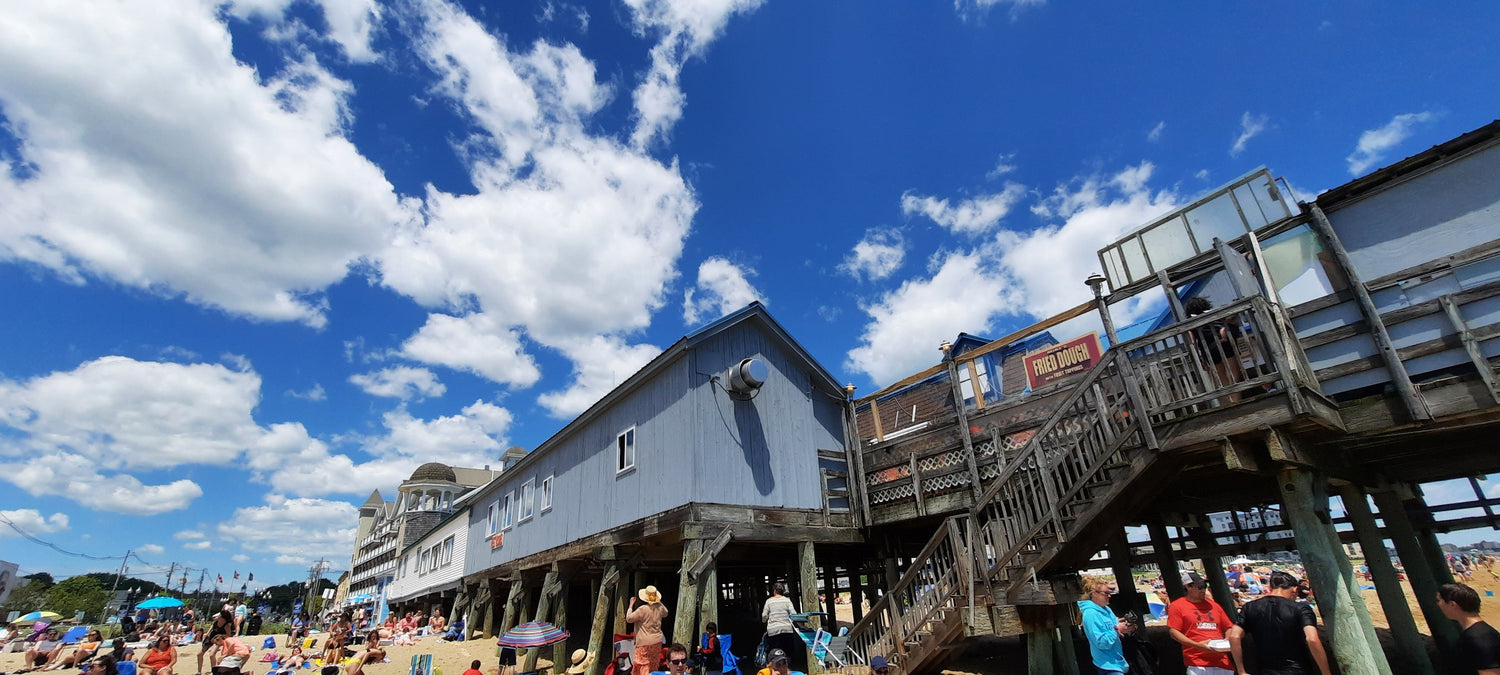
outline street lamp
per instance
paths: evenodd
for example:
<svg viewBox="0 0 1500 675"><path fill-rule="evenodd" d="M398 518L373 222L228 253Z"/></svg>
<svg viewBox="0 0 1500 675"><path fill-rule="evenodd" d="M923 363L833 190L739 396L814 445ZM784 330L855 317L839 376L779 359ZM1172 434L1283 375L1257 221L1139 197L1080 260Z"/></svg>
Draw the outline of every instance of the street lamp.
<svg viewBox="0 0 1500 675"><path fill-rule="evenodd" d="M1118 344L1118 337L1111 318L1108 307L1103 295L1103 287L1107 278L1096 272L1088 277L1084 282L1091 290L1104 327L1111 346Z"/></svg>

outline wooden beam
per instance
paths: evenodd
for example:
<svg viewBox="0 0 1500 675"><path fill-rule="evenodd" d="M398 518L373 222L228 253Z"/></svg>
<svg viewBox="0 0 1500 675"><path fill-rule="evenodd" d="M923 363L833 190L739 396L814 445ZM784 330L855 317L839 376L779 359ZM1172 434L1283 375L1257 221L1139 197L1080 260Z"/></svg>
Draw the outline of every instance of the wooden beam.
<svg viewBox="0 0 1500 675"><path fill-rule="evenodd" d="M545 576L533 621L547 621L551 616L552 604L555 596L547 591L558 584L560 573L558 568L554 565ZM521 667L521 672L528 672L537 670L537 664L542 648L526 649L526 654Z"/></svg>
<svg viewBox="0 0 1500 675"><path fill-rule="evenodd" d="M1394 671L1416 675L1434 675L1435 671L1390 557L1386 553L1384 541L1369 506L1365 492L1356 485L1346 484L1340 488L1340 497L1350 521L1365 553L1365 559L1393 640Z"/></svg>
<svg viewBox="0 0 1500 675"><path fill-rule="evenodd" d="M694 644L693 631L696 625L698 600L698 586L695 579L687 572L695 566L702 554L704 543L703 539L691 539L683 542L682 565L679 572L679 587L675 601L676 611L671 634L672 641L683 645Z"/></svg>
<svg viewBox="0 0 1500 675"><path fill-rule="evenodd" d="M557 626L566 628L569 622L568 613L568 600L570 584L567 579L562 579L561 588L553 600L554 606L551 621ZM571 664L570 656L572 651L568 649L567 640L556 642L552 649L552 666L551 671L553 675L563 675L563 670Z"/></svg>
<svg viewBox="0 0 1500 675"><path fill-rule="evenodd" d="M688 577L696 582L706 569L713 565L717 556L729 542L734 534L731 527L726 526L717 536L704 547L702 554L687 572Z"/></svg>
<svg viewBox="0 0 1500 675"><path fill-rule="evenodd" d="M1413 418L1420 421L1431 420L1431 414L1412 382L1399 356L1378 310L1337 234L1321 208L1314 204L1310 207L1313 218L1311 222L1312 228L1321 238L1325 247L1333 256L1348 280L1364 317L1372 329L1376 344L1385 359L1391 378Z"/></svg>
<svg viewBox="0 0 1500 675"><path fill-rule="evenodd" d="M817 565L813 542L797 542L798 563L800 572L801 598L800 606L806 611L818 607L817 586ZM822 670L810 647L807 652L807 675L821 675ZM813 619L809 623L815 629L822 625L820 621Z"/></svg>
<svg viewBox="0 0 1500 675"><path fill-rule="evenodd" d="M1496 403L1500 405L1500 387L1497 382L1488 360L1480 350L1478 341L1474 337L1460 313L1456 304L1451 296L1445 295L1437 299L1457 332L1467 354L1476 368L1479 376L1489 390Z"/></svg>
<svg viewBox="0 0 1500 675"><path fill-rule="evenodd" d="M595 656L587 671L587 675L602 675L606 666L612 661L613 654L605 654L606 635L605 631L609 628L611 606L621 569L615 564L611 564L606 568L595 601L587 650Z"/></svg>

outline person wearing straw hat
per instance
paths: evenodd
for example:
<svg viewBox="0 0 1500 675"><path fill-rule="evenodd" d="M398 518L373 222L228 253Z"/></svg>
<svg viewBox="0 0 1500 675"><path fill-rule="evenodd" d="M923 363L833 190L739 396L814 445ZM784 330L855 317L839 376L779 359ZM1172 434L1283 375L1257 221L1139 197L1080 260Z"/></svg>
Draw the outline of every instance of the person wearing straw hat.
<svg viewBox="0 0 1500 675"><path fill-rule="evenodd" d="M661 603L661 594L655 586L648 585L630 599L630 608L626 616L626 621L635 625L635 646L632 656L632 675L646 675L658 669L661 661L661 646L664 642L662 623L670 611Z"/></svg>
<svg viewBox="0 0 1500 675"><path fill-rule="evenodd" d="M580 648L575 650L571 655L571 664L565 671L565 675L581 675L587 670L594 660L594 654Z"/></svg>

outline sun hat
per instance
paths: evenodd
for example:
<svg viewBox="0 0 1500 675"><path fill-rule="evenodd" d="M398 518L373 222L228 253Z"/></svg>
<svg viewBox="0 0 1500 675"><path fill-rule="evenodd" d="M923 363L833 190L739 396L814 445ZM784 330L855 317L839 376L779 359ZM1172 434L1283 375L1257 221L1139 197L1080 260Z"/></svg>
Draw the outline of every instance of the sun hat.
<svg viewBox="0 0 1500 675"><path fill-rule="evenodd" d="M649 585L638 592L638 596L643 602L650 603L656 603L661 601L661 595L657 588L653 585Z"/></svg>
<svg viewBox="0 0 1500 675"><path fill-rule="evenodd" d="M581 648L575 650L571 655L571 666L564 671L569 675L578 675L586 671L592 660L592 654Z"/></svg>

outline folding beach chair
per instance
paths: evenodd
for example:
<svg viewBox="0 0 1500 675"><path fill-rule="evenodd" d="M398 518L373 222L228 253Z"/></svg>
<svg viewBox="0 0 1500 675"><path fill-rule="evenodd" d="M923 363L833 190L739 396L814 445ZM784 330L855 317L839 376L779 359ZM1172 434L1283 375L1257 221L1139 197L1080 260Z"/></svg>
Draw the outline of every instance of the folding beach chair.
<svg viewBox="0 0 1500 675"><path fill-rule="evenodd" d="M87 634L89 630L89 626L74 626L67 631L62 637L62 644L69 645L75 644L81 641Z"/></svg>
<svg viewBox="0 0 1500 675"><path fill-rule="evenodd" d="M737 657L731 653L730 648L732 640L732 636L728 634L718 634L721 655L723 662L723 667L721 672L725 673L734 672L738 673Z"/></svg>

